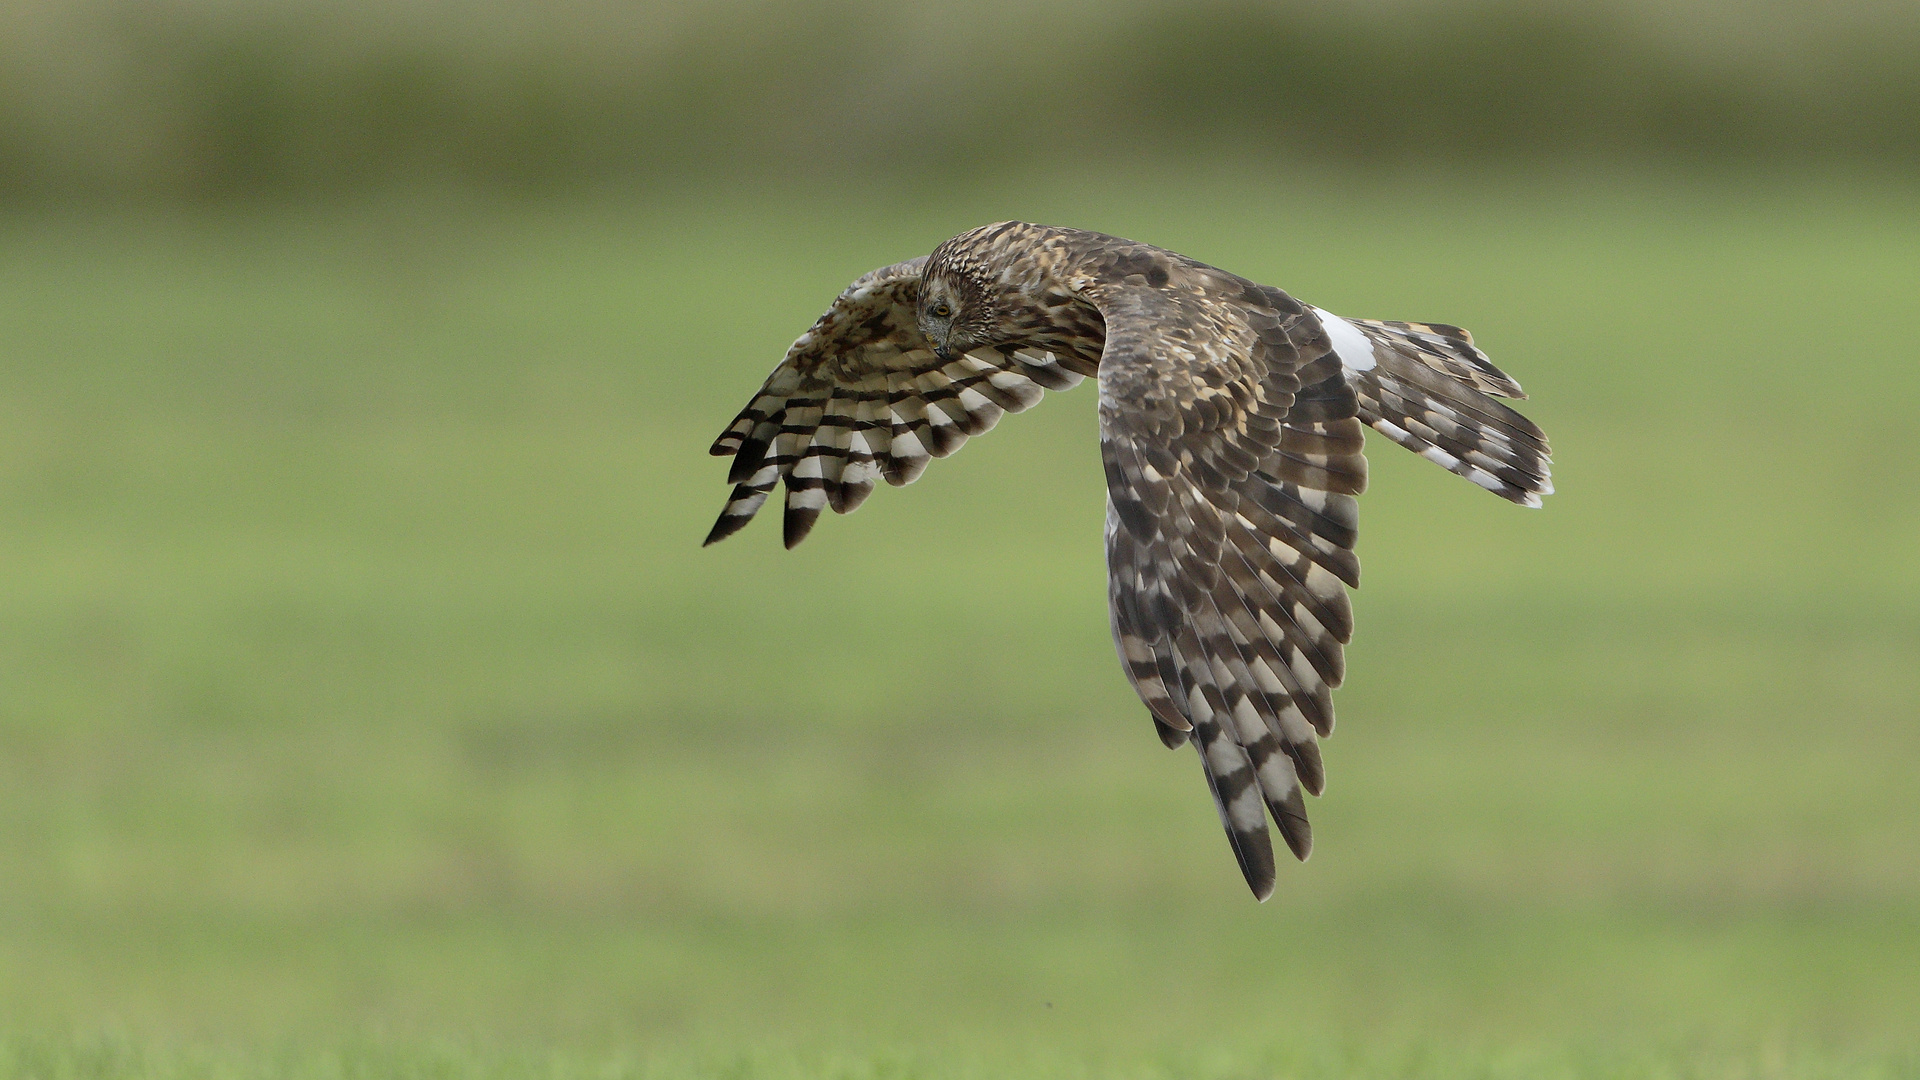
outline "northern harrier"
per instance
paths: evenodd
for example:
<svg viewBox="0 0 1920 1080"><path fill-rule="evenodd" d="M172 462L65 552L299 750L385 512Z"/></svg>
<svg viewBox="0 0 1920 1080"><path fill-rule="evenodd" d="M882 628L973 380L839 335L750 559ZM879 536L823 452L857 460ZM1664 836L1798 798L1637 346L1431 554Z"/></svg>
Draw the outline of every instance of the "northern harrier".
<svg viewBox="0 0 1920 1080"><path fill-rule="evenodd" d="M1160 248L1085 231L1003 221L951 238L929 255L876 270L857 279L795 345L710 451L734 457L728 481L737 485L705 543L739 531L784 479L786 547L803 540L824 508L851 512L882 478L898 487L1010 413L1095 375L1108 498L1105 530L1112 632L1125 670L1168 748L1192 739L1239 866L1257 898L1266 900L1276 884L1268 811L1293 854L1305 860L1312 844L1302 791L1320 794L1325 779L1317 739L1332 731L1331 689L1341 684L1352 623L1347 587L1357 587L1356 500L1367 479L1361 424L1511 502L1537 507L1550 491L1548 442L1539 427L1492 397L1525 397L1458 326L1344 319L1268 287Z"/></svg>

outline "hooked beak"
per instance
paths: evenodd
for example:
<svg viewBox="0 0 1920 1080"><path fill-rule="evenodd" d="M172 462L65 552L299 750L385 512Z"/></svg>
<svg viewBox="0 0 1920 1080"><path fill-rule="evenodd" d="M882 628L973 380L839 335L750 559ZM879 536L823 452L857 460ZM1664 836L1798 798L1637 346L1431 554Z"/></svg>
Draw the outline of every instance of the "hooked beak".
<svg viewBox="0 0 1920 1080"><path fill-rule="evenodd" d="M944 344L937 343L933 345L933 350L937 358L943 365L951 362L953 358L952 351Z"/></svg>

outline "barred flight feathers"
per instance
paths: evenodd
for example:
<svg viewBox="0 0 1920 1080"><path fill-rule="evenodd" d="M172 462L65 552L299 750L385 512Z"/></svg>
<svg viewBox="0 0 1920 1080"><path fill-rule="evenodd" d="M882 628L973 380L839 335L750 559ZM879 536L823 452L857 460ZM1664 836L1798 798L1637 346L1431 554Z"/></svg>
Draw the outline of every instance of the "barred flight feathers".
<svg viewBox="0 0 1920 1080"><path fill-rule="evenodd" d="M1537 426L1493 397L1525 396L1456 326L1343 319L1285 294L1168 251L1096 233L1002 221L952 238L928 257L881 268L855 281L804 336L711 449L732 457L733 494L706 543L741 529L784 479L786 546L803 539L824 508L843 514L858 506L879 478L900 486L1000 418L1097 373L1102 459L1106 475L1110 626L1123 668L1167 747L1193 744L1234 855L1256 898L1267 899L1277 883L1269 817L1296 858L1306 859L1313 843L1303 796L1322 793L1326 776L1318 741L1333 731L1332 691L1342 683L1353 624L1348 589L1359 586L1356 497L1366 488L1363 424L1506 499L1535 507L1551 490L1549 445Z"/></svg>
<svg viewBox="0 0 1920 1080"><path fill-rule="evenodd" d="M710 447L711 455L734 457L728 480L738 486L704 542L711 545L746 526L782 480L788 489L782 530L786 548L803 540L824 508L843 515L857 508L872 491L876 478L898 487L917 479L932 458L949 456L971 436L989 431L1005 412L1020 412L1038 402L1046 389L1072 389L1084 376L1064 368L1047 354L1017 347L975 349L944 360L937 357L914 326L923 257L876 270L856 280L794 345L754 398Z"/></svg>

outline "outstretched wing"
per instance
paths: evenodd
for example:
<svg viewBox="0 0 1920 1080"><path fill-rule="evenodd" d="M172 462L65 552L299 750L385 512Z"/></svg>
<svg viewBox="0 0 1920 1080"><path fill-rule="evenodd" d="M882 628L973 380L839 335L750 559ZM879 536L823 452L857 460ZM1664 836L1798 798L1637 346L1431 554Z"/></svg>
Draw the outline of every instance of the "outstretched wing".
<svg viewBox="0 0 1920 1080"><path fill-rule="evenodd" d="M1492 364L1467 331L1452 325L1346 319L1315 308L1359 398L1359 418L1394 442L1514 503L1537 508L1552 490L1550 446L1538 425L1494 397L1525 398L1520 385Z"/></svg>
<svg viewBox="0 0 1920 1080"><path fill-rule="evenodd" d="M1253 893L1263 901L1275 887L1275 864L1266 822L1269 813L1296 857L1307 858L1312 841L1301 792L1320 793L1324 779L1317 739L1332 729L1331 691L1344 676L1343 646L1352 636L1347 586L1358 585L1355 498L1367 480L1356 398L1317 318L1286 294L1162 252L1135 250L1093 277L1101 282L1083 291L1107 320L1099 378L1102 445L1109 490L1107 532L1112 626L1123 663L1169 747L1192 738L1234 852Z"/></svg>
<svg viewBox="0 0 1920 1080"><path fill-rule="evenodd" d="M947 457L970 437L989 430L1004 412L1019 412L1039 401L1045 389L1070 389L1083 377L1062 367L1051 354L1021 349L979 349L942 364L917 328L915 310L924 257L877 269L856 280L791 348L752 400L712 445L711 454L734 456L728 479L736 487L704 543L713 544L744 527L783 479L787 489L783 528L785 546L792 548L804 538L824 508L850 513L871 493L876 477L898 487L916 480L932 457Z"/></svg>

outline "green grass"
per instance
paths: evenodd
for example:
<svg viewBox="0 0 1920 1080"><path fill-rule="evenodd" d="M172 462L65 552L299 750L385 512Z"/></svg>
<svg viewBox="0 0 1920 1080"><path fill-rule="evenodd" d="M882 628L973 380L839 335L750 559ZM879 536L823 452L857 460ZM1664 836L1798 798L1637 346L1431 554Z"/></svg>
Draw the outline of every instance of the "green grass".
<svg viewBox="0 0 1920 1080"><path fill-rule="evenodd" d="M1854 185L1590 183L1352 187L1330 179L1259 183L1158 173L1131 186L1038 182L993 193L686 196L666 206L482 204L427 199L197 215L126 212L0 220L0 1074L28 1077L1534 1077L1888 1077L1920 1075L1920 458L1920 371L1909 338L1920 229L1911 192ZM1093 392L1059 396L786 553L765 521L714 550L696 546L726 490L704 448L796 334L851 276L1001 215L1094 227L1168 245L1355 315L1460 321L1527 387L1557 450L1559 495L1525 513L1385 445L1362 514L1366 578L1311 863L1286 867L1270 904L1247 898L1190 755L1161 750L1106 641Z"/></svg>

